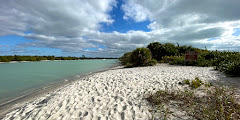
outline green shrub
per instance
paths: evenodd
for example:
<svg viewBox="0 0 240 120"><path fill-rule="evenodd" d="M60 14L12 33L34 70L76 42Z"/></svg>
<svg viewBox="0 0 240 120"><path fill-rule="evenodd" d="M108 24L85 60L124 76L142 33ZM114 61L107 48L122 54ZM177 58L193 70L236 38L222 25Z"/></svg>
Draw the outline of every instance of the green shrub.
<svg viewBox="0 0 240 120"><path fill-rule="evenodd" d="M133 64L132 64L128 62L129 63L125 64L125 67L128 68L134 67Z"/></svg>
<svg viewBox="0 0 240 120"><path fill-rule="evenodd" d="M231 76L240 76L240 61L232 61L234 62L230 61L225 61L221 63L215 68L219 70L220 70L220 71L225 73Z"/></svg>
<svg viewBox="0 0 240 120"><path fill-rule="evenodd" d="M232 76L240 76L240 67L239 69L240 63L240 52L230 52L222 51L224 52L216 51L208 51L207 49L203 50L189 46L186 45L182 46L176 46L172 43L168 43L162 44L158 42L152 42L154 43L150 43L147 47L149 50L143 50L147 48L139 48L132 52L135 52L133 53L128 53L124 54L120 59L119 57L120 63L126 66L139 66L152 65L156 63L154 61L150 61L151 59L151 53L152 53L152 57L161 63L168 63L172 65L179 65L196 66L207 67L211 66L215 66L216 69ZM198 51L199 55L198 56L198 60L194 61L185 61L185 57L184 55L186 51ZM147 52L150 50L151 52ZM19 56L14 56L17 57Z"/></svg>
<svg viewBox="0 0 240 120"><path fill-rule="evenodd" d="M119 58L120 63L123 65L127 65L128 64L129 66L130 62L130 58L131 52L127 52L129 53L125 53L122 57Z"/></svg>
<svg viewBox="0 0 240 120"><path fill-rule="evenodd" d="M193 80L190 86L191 87L195 89L199 87L203 84L201 80L197 77L196 76L195 80Z"/></svg>
<svg viewBox="0 0 240 120"><path fill-rule="evenodd" d="M12 60L10 60L5 56L0 56L0 62L10 62Z"/></svg>
<svg viewBox="0 0 240 120"><path fill-rule="evenodd" d="M186 82L184 83L190 86L190 87L194 89L198 88L202 85L205 84L197 77L196 76L195 80L194 80L190 82L191 81L187 79L183 81Z"/></svg>
<svg viewBox="0 0 240 120"><path fill-rule="evenodd" d="M179 52L177 48L174 44L170 43L167 43L163 44L163 45L162 49L163 47L162 51L164 52L164 56L174 56L179 54Z"/></svg>
<svg viewBox="0 0 240 120"><path fill-rule="evenodd" d="M184 65L185 64L185 60L184 56L174 56L172 61L169 63L172 65Z"/></svg>
<svg viewBox="0 0 240 120"><path fill-rule="evenodd" d="M159 53L161 53L160 49L162 46L162 44L158 42L152 42L154 43L150 43L147 47L151 52L152 53L152 57L157 60L159 60L157 61L161 60L162 55Z"/></svg>
<svg viewBox="0 0 240 120"><path fill-rule="evenodd" d="M178 54L179 53L177 48L174 44L170 43L160 44L162 43L156 42L152 42L154 43L150 43L147 47L151 52L154 59L158 60L158 61L162 60L162 57L165 56L171 56L171 55L173 56Z"/></svg>
<svg viewBox="0 0 240 120"><path fill-rule="evenodd" d="M148 63L152 58L152 56L150 50L147 48L138 48L133 51L132 52L130 55L130 63L131 63L135 66L146 66Z"/></svg>
<svg viewBox="0 0 240 120"><path fill-rule="evenodd" d="M153 59L151 60L146 64L149 66L153 66L157 64L158 63L157 60Z"/></svg>

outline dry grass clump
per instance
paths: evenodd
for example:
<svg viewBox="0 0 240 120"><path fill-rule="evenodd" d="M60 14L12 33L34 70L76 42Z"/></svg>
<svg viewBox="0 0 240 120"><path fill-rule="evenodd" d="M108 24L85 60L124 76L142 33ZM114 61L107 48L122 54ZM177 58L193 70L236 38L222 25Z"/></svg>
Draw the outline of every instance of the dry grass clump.
<svg viewBox="0 0 240 120"><path fill-rule="evenodd" d="M153 94L151 94L146 98L155 108L159 109L161 108L155 106L162 106L161 109L164 109L162 110L156 110L159 111L164 111L165 118L167 118L167 114L171 113L168 108L164 108L164 105L168 105L167 104L172 101L176 101L173 103L176 104L184 111L186 111L189 116L191 116L196 119L221 120L233 120L240 119L240 106L235 99L235 93L233 88L228 88L221 85L216 85L206 89L203 96L200 96L195 93L197 91L191 90L193 89L182 91L178 90L176 91L167 89L163 90L160 90ZM208 87L211 85L207 84L204 84Z"/></svg>

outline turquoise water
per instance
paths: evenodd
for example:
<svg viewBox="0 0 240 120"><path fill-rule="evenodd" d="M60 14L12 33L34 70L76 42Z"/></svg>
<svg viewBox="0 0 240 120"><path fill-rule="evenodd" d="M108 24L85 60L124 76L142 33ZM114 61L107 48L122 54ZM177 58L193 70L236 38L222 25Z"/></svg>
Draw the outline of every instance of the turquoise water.
<svg viewBox="0 0 240 120"><path fill-rule="evenodd" d="M51 83L56 82L64 81L64 80L72 78L78 75L83 75L92 72L94 72L105 69L117 64L116 59L113 59L109 60L87 60L65 61L46 61L40 62L8 63L4 63L0 64L0 103L4 101L5 100L15 97L33 88L39 88L45 86L46 86Z"/></svg>

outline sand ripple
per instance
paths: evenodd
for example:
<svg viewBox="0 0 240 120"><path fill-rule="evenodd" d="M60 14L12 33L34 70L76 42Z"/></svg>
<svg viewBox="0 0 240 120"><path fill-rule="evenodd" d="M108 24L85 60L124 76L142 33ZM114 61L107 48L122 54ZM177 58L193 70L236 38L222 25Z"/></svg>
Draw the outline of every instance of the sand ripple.
<svg viewBox="0 0 240 120"><path fill-rule="evenodd" d="M54 120L58 120L62 119L67 120L76 119L91 120L89 119L97 120L101 119L102 120L108 119L113 120L119 120L123 119L128 120L134 119L139 120L145 120L153 118L149 111L150 107L147 102L143 98L143 96L146 91L150 91L153 92L158 89L164 89L164 86L168 85L174 88L178 88L177 83L186 79L193 79L197 77L204 81L215 79L217 79L218 72L214 71L212 67L202 67L172 66L164 64L155 66L151 67L143 67L123 69L119 69L111 70L95 74L79 80L75 82L69 84L61 88L56 91L52 92L47 95L37 99L31 102L26 104L20 108L13 111L7 114L3 120L11 119L16 120L28 119L43 120L47 119Z"/></svg>

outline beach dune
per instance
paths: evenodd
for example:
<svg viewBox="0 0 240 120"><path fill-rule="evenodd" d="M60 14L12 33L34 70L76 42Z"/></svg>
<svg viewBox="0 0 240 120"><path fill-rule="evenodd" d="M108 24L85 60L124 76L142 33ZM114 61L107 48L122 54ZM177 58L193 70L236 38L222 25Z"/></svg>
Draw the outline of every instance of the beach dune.
<svg viewBox="0 0 240 120"><path fill-rule="evenodd" d="M154 92L159 89L163 89L167 86L171 88L181 89L181 86L177 84L185 79L193 79L198 76L202 81L217 80L220 73L211 67L201 67L179 66L171 66L167 64L160 64L156 66L147 67L125 68L118 67L112 70L93 74L68 84L46 95L33 100L10 112L2 120L7 120L11 119L15 120L30 119L43 120L47 119L54 120L58 120L62 119L66 120L77 119L84 119L88 120L92 119L96 120L100 119L103 120L107 119L114 120L119 120L124 119L129 120L133 119L140 120L145 120L150 119L154 116L148 110L152 109L148 102L142 98L149 92ZM176 114L175 118L184 119L185 114Z"/></svg>

